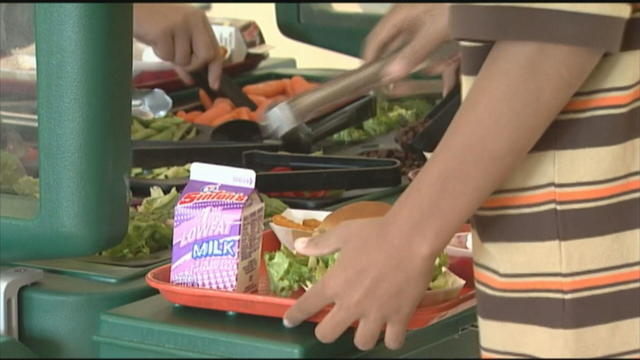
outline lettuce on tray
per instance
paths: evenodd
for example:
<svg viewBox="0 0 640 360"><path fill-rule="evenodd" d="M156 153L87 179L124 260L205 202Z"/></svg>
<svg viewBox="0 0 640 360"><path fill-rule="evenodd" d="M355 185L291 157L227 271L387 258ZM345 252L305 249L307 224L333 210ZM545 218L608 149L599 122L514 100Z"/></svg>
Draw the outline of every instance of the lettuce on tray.
<svg viewBox="0 0 640 360"><path fill-rule="evenodd" d="M309 257L294 253L284 246L278 251L269 253L265 253L264 258L269 278L270 288L271 292L280 297L288 297L294 292L302 288L308 289L323 276L326 272L335 262L339 253L318 257Z"/></svg>
<svg viewBox="0 0 640 360"><path fill-rule="evenodd" d="M279 250L274 252L265 253L264 258L269 280L270 288L271 292L277 296L283 297L287 297L302 288L307 290L317 282L337 260L339 253L317 257L313 256L310 257L299 254L295 254L285 246L283 244ZM445 271L448 264L448 256L443 252L438 257L434 263L432 273L432 278L429 287L430 290L437 290L450 287L452 279L448 276L449 272Z"/></svg>

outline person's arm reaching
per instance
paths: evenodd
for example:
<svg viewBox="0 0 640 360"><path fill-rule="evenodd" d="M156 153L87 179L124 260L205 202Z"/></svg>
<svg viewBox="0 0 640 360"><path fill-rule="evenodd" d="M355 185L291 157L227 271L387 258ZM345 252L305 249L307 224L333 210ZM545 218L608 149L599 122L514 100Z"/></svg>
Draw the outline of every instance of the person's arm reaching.
<svg viewBox="0 0 640 360"><path fill-rule="evenodd" d="M331 343L354 321L360 321L355 337L355 344L364 351L375 345L380 331L386 326L385 341L388 348L396 349L402 346L408 322L428 285L432 265L435 258L444 248L453 234L473 213L524 157L591 72L601 57L602 51L566 45L532 42L498 41L494 46L450 127L426 166L384 218L353 221L344 223L328 233L296 244L298 251L308 255L317 255L340 249L341 254L333 268L286 313L283 320L287 326L297 325L329 304L335 303L335 307L316 329L318 340Z"/></svg>
<svg viewBox="0 0 640 360"><path fill-rule="evenodd" d="M223 61L222 53L204 10L185 4L174 4L134 3L134 37L144 43L153 47L154 51L159 58L177 65L176 72L186 83L193 84L193 80L189 73L207 66L209 84L214 90L218 87Z"/></svg>

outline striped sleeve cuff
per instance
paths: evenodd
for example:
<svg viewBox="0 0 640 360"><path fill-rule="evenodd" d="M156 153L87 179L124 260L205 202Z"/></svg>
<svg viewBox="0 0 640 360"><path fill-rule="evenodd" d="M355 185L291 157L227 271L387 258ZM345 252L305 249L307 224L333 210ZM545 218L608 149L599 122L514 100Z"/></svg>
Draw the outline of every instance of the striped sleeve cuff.
<svg viewBox="0 0 640 360"><path fill-rule="evenodd" d="M455 4L451 6L451 29L454 38L464 41L493 41L506 40L535 41L565 44L592 48L609 52L616 52L620 50L625 30L625 26L631 12L631 5L624 3L598 4L591 3L531 4L518 3L514 4Z"/></svg>

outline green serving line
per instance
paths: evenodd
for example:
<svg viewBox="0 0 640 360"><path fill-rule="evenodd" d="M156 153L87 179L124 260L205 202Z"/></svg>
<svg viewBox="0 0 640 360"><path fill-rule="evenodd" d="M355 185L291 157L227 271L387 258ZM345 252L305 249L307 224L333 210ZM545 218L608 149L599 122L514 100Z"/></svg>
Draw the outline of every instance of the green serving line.
<svg viewBox="0 0 640 360"><path fill-rule="evenodd" d="M320 344L313 335L313 325L308 323L294 329L285 329L278 319L182 307L169 303L145 283L144 275L157 264L145 267L118 266L94 263L82 258L116 244L126 229L126 178L130 167L129 100L131 49L131 4L46 4L36 4L36 41L38 45L38 102L41 193L40 202L2 195L0 210L0 271L20 266L44 270L43 279L21 289L18 295L19 316L19 339L0 335L1 358L138 357L307 357L330 356L361 357L410 357L419 356L476 357L478 353L477 333L473 328L476 313L471 309L423 329L411 332L405 347L398 352L389 352L381 345L369 353L358 352L352 345L353 333L347 334L331 345ZM360 50L355 46L375 21L371 16L348 15L353 21L336 20L322 4L276 4L279 26L286 36L354 55ZM295 61L275 59L266 63L267 69L259 69L238 79L238 83L299 74L321 77L326 74L281 67L295 67ZM366 196L360 199L393 202L405 187L399 187ZM319 31L322 19L331 20L331 31ZM358 28L341 38L334 33L345 33L345 26Z"/></svg>
<svg viewBox="0 0 640 360"><path fill-rule="evenodd" d="M477 358L479 353L478 336L475 329L476 315L474 307L424 328L409 332L405 345L401 350L389 351L382 342L370 351L362 352L353 346L354 330L349 330L332 345L321 344L314 336L315 324L306 322L294 329L284 328L281 319L186 307L170 303L159 294L107 311L100 315L98 333L94 338L97 344L100 357L115 358L133 357L154 358L247 358L252 357L269 358L320 358L324 357L375 358L395 357ZM400 186L358 198L352 201L372 200L393 203L406 187ZM333 209L345 204L341 204L328 209Z"/></svg>

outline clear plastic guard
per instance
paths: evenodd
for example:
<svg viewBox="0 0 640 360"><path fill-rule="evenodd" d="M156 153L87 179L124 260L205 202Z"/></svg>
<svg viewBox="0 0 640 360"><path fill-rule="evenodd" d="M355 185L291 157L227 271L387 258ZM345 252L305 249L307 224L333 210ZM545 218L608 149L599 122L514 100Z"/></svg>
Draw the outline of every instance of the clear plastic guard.
<svg viewBox="0 0 640 360"><path fill-rule="evenodd" d="M0 31L3 35L0 42L0 198L0 215L21 218L32 218L36 216L39 206L39 166L38 143L36 53L34 23L34 4L2 3L0 7Z"/></svg>

